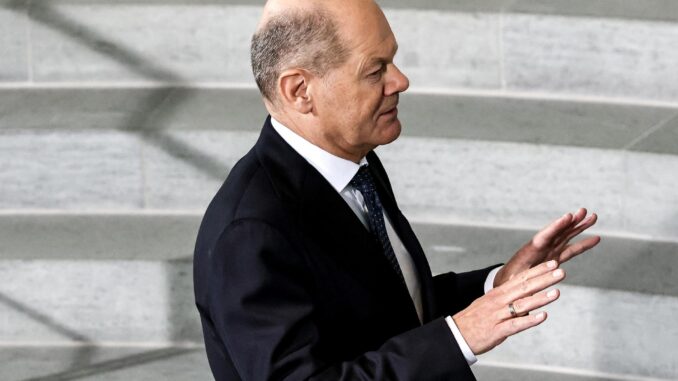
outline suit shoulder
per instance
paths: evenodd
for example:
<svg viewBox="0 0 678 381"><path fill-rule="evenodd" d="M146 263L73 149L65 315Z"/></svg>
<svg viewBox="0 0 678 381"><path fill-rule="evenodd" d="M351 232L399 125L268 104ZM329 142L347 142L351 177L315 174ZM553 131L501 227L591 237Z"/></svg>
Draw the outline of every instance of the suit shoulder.
<svg viewBox="0 0 678 381"><path fill-rule="evenodd" d="M200 228L196 245L196 251L204 244L210 245L214 243L220 234L232 223L239 220L248 219L260 220L274 226L278 226L286 224L284 220L289 219L289 206L282 201L270 177L258 158L254 148L242 158L235 165L210 203L206 211Z"/></svg>

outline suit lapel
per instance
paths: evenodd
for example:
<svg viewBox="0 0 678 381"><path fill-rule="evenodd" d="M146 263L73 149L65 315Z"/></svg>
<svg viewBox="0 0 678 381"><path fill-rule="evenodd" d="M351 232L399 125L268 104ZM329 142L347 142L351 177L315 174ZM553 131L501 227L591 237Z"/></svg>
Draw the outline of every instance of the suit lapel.
<svg viewBox="0 0 678 381"><path fill-rule="evenodd" d="M434 316L436 308L434 304L434 289L430 267L426 258L425 254L408 221L400 211L397 204L384 169L375 153L371 152L368 156L369 167L372 174L376 180L378 192L384 208L392 224L395 231L408 251L416 267L419 280L423 299L424 313L423 319L425 323L431 320Z"/></svg>
<svg viewBox="0 0 678 381"><path fill-rule="evenodd" d="M304 197L301 208L302 222L304 226L304 231L312 237L333 249L330 253L339 262L343 263L349 269L351 273L356 274L356 279L370 287L374 287L380 284L393 292L401 293L412 306L412 311L416 314L409 293L399 277L392 268L381 247L374 237L365 227L338 192L313 168L310 166L304 183L302 193Z"/></svg>
<svg viewBox="0 0 678 381"><path fill-rule="evenodd" d="M256 146L257 153L275 188L282 199L299 213L299 223L309 253L313 255L327 255L346 269L346 273L369 290L379 290L397 295L400 300L409 302L409 311L413 321L419 320L407 289L389 263L381 247L344 200L316 169L283 140L271 126L269 117L266 122Z"/></svg>

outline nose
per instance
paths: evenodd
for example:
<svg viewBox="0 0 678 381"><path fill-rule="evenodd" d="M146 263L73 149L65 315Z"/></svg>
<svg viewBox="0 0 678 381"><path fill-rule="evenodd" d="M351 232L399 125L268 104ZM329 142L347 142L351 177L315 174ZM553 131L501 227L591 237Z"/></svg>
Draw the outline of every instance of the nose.
<svg viewBox="0 0 678 381"><path fill-rule="evenodd" d="M409 88L409 80L399 69L395 64L391 63L387 71L388 78L384 90L385 96L387 96L402 92L403 92Z"/></svg>

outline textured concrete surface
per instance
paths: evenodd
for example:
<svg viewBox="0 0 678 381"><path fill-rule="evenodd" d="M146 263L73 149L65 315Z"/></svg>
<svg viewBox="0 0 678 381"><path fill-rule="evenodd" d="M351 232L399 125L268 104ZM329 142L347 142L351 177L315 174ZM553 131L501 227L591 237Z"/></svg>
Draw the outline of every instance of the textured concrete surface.
<svg viewBox="0 0 678 381"><path fill-rule="evenodd" d="M141 146L137 138L120 132L74 133L46 132L36 133L26 132L2 133L0 140L0 208L138 208L143 206L143 177L140 156Z"/></svg>
<svg viewBox="0 0 678 381"><path fill-rule="evenodd" d="M261 12L260 7L228 7L217 4L203 4L195 6L188 4L176 4L169 6L161 4L128 3L113 6L103 3L39 2L32 5L34 71L36 81L88 81L146 79L177 81L189 80L212 81L242 81L253 82L249 62L249 42Z"/></svg>
<svg viewBox="0 0 678 381"><path fill-rule="evenodd" d="M5 281L0 287L0 320L6 323L0 327L0 341L13 344L48 342L134 342L201 341L199 321L193 304L189 262L173 263L133 261L1 261L0 274ZM481 358L492 362L575 368L595 372L625 374L673 379L678 376L677 360L671 349L678 338L678 329L673 322L678 310L678 298L671 296L662 296L567 285L561 285L562 299L547 308L551 317L543 326L510 339L505 344ZM49 282L35 282L39 279L49 279Z"/></svg>
<svg viewBox="0 0 678 381"><path fill-rule="evenodd" d="M72 379L85 380L105 380L109 381L126 380L152 381L161 379L170 381L201 380L213 380L203 348L160 347L156 348L106 347L62 347L44 348L22 347L7 348L0 347L0 372L6 381L21 381L32 380L39 381ZM616 377L592 376L558 373L557 371L521 369L515 369L498 366L487 366L482 361L471 368L479 381L544 381L593 381L620 380ZM642 379L625 376L624 380L640 380Z"/></svg>
<svg viewBox="0 0 678 381"><path fill-rule="evenodd" d="M558 0L504 0L508 5L505 9L510 12L558 15L564 15L574 17L597 17L642 20L678 21L678 4L672 0L645 0L641 2L634 0L607 0L603 1L577 0L562 1Z"/></svg>
<svg viewBox="0 0 678 381"><path fill-rule="evenodd" d="M28 25L23 4L14 2L7 0L0 0L0 82L16 82L28 80Z"/></svg>
<svg viewBox="0 0 678 381"><path fill-rule="evenodd" d="M565 367L600 372L672 379L678 378L678 359L675 355L675 343L678 338L678 328L674 322L678 307L678 299L671 297L602 290L562 285L560 300L547 307L549 318L541 326L510 338L501 346L480 358L485 360L512 363L535 364Z"/></svg>
<svg viewBox="0 0 678 381"><path fill-rule="evenodd" d="M31 11L35 81L94 81L148 79L172 81L220 81L253 83L249 65L249 42L260 12L260 7L232 6L213 4L160 6L156 4L124 4L113 7L107 4L70 2L35 3ZM417 23L412 23L412 11L393 10L388 13L402 47L403 65L415 85L422 86L441 86L486 88L499 86L498 18L493 15L473 15L422 11L414 13ZM429 36L442 33L454 38L431 40ZM427 53L431 48L440 54L434 57ZM430 76L431 71L442 73L434 77Z"/></svg>
<svg viewBox="0 0 678 381"><path fill-rule="evenodd" d="M616 232L672 241L678 239L677 196L678 180L674 170L678 167L678 156L624 151L543 145L446 139L403 137L392 144L378 149L394 185L401 206L414 220L445 223L486 224L533 227L542 225L565 212L585 206L601 214L600 229L606 232ZM139 133L74 131L62 133L4 133L1 142L0 207L14 209L60 209L79 210L134 209L203 210L236 161L248 150L257 138L257 132L169 130Z"/></svg>
<svg viewBox="0 0 678 381"><path fill-rule="evenodd" d="M572 0L565 2L558 0L458 0L453 2L442 0L418 0L416 4L409 0L380 0L379 4L386 8L432 10L478 13L497 13L501 12L510 13L514 12L540 14L553 14L573 16L579 16L608 17L612 18L674 21L678 19L678 5L672 0L646 0L641 3L635 0L607 0L601 1L579 0ZM208 4L260 6L264 0L122 0L115 3L176 5L189 4ZM93 3L93 0L66 0L70 3Z"/></svg>
<svg viewBox="0 0 678 381"><path fill-rule="evenodd" d="M603 235L601 244L590 252L564 265L567 272L566 284L596 288L654 294L678 297L678 243L658 242L606 236ZM414 222L413 227L427 255L433 272L438 273L449 271L468 271L507 261L518 249L532 238L536 230L518 230L471 226L439 225Z"/></svg>
<svg viewBox="0 0 678 381"><path fill-rule="evenodd" d="M675 169L678 165L674 156L604 150L507 143L494 143L405 137L388 146L379 149L402 208L413 219L426 221L507 224L511 226L540 226L567 212L585 206L599 213L602 217L598 228L604 231L621 232L671 240L675 240L678 223L676 212L678 197L674 191L676 182ZM644 203L652 213L638 213Z"/></svg>
<svg viewBox="0 0 678 381"><path fill-rule="evenodd" d="M524 369L509 368L515 364L505 364L510 367L494 366L487 366L481 361L473 366L472 369L478 381L542 381L546 380L551 381L601 381L626 380L647 380L647 378L628 376L630 375L612 375L588 374L572 369L535 369L526 364Z"/></svg>
<svg viewBox="0 0 678 381"><path fill-rule="evenodd" d="M384 4L402 49L396 60L410 77L413 86L433 88L504 89L619 98L647 99L674 102L678 101L678 86L668 80L678 59L671 48L678 34L678 26L662 21L628 1L617 4L597 2L588 6L578 0L582 13L572 12L578 6L531 0L507 3L495 0L474 6L467 1L451 8L432 1L432 9L402 9ZM144 80L178 82L196 81L253 83L249 67L249 40L260 12L260 5L237 5L206 1L195 5L176 2L141 1L116 4L80 1L31 2L31 63L16 62L7 65L24 70L29 65L36 81L115 81ZM655 0L657 16L670 12L677 6ZM7 25L12 35L19 31L25 35L26 27L20 23ZM22 44L20 39L11 39L6 45ZM615 8L619 18L604 12ZM639 19L623 16L637 14Z"/></svg>
<svg viewBox="0 0 678 381"><path fill-rule="evenodd" d="M608 0L602 1L580 0L570 0L566 1L556 0L459 0L455 1L437 0L418 0L415 5L411 0L380 0L379 2L382 6L392 8L410 8L477 13L522 13L554 15L564 15L576 17L600 17L630 19L655 20L673 21L678 20L678 5L672 0L645 0L641 2L634 0ZM239 0L245 2L248 0Z"/></svg>
<svg viewBox="0 0 678 381"><path fill-rule="evenodd" d="M202 339L199 320L193 297L191 260L166 262L113 260L103 261L73 260L69 261L7 261L0 261L0 272L3 280L0 291L0 342L5 343L21 344L77 341L87 343L100 342L159 343L191 340L197 342Z"/></svg>
<svg viewBox="0 0 678 381"><path fill-rule="evenodd" d="M409 77L411 86L428 87L444 87L498 88L500 84L499 46L498 41L499 18L492 14L481 14L443 13L435 11L386 10L385 13L398 41L399 50L395 60L401 70ZM431 38L442 35L446 38Z"/></svg>
<svg viewBox="0 0 678 381"><path fill-rule="evenodd" d="M669 154L675 154L678 143L678 117L675 117L653 130L645 137L632 146L631 149L641 151L649 150L653 152Z"/></svg>
<svg viewBox="0 0 678 381"><path fill-rule="evenodd" d="M405 93L400 97L399 116L404 125L403 133L406 136L434 137L489 141L500 141L614 149L621 149L638 141L636 150L678 154L678 144L647 142L642 137L646 133L678 114L677 109L614 104L589 103L572 101L555 101L485 96L430 95L418 93Z"/></svg>
<svg viewBox="0 0 678 381"><path fill-rule="evenodd" d="M404 210L415 224L435 272L469 269L503 261L540 226L567 211L584 205L600 213L604 243L590 254L569 265L562 300L548 308L551 317L544 326L509 340L473 368L480 380L533 380L678 379L678 363L672 349L678 338L674 318L678 312L678 197L675 190L678 186L678 86L672 80L678 58L673 47L678 36L678 3L671 0L576 0L382 1L402 49L396 59L419 92L402 96L403 139L380 150ZM234 163L253 144L264 113L259 100L252 86L247 46L261 8L259 0L126 0L119 2L85 0L27 1L0 0L0 161L0 347L0 379L23 380L105 379L110 380L211 379L202 348L156 346L179 341L202 341L192 295L190 257L200 214ZM164 84L156 87L114 88L123 81L149 81Z"/></svg>
<svg viewBox="0 0 678 381"><path fill-rule="evenodd" d="M198 212L189 214L160 213L131 215L120 214L0 214L0 260L28 261L33 260L173 261L190 260L197 232L202 215ZM589 254L565 265L569 275L564 282L572 285L673 296L678 296L678 243L659 242L607 236L603 236L603 242ZM504 262L520 247L532 237L536 231L493 227L430 224L420 221L411 221L426 253L434 273L449 271L466 271Z"/></svg>
<svg viewBox="0 0 678 381"><path fill-rule="evenodd" d="M609 20L548 16L513 15L504 19L503 39L504 43L506 79L508 88L521 90L608 96L678 101L678 84L670 80L678 63L678 54L671 48L678 37L678 26L671 23Z"/></svg>
<svg viewBox="0 0 678 381"><path fill-rule="evenodd" d="M194 131L185 132L169 131L148 139L144 154L146 177L145 197L147 208L164 209L195 209L204 210L225 179L232 166L252 147L258 137L258 133L249 133Z"/></svg>
<svg viewBox="0 0 678 381"><path fill-rule="evenodd" d="M537 99L484 96L429 94L407 91L401 96L399 114L404 126L404 136L413 136L515 142L620 149L631 145L633 150L663 153L678 154L678 139L670 137L678 131L678 109L659 107L568 101L550 101ZM266 114L257 89L175 87L145 88L128 88L46 88L0 89L0 130L85 130L114 129L130 131L182 130L215 130L258 131Z"/></svg>
<svg viewBox="0 0 678 381"><path fill-rule="evenodd" d="M253 89L215 89L203 88L199 89L170 87L148 88L85 88L34 88L0 89L0 130L91 130L110 129L132 131L166 129L192 129L259 130L266 114L259 92Z"/></svg>
<svg viewBox="0 0 678 381"><path fill-rule="evenodd" d="M170 381L201 380L213 380L203 348L199 347L116 347L98 347L94 346L72 347L0 347L0 372L3 376L3 381L28 381L68 380L149 381L166 380Z"/></svg>
<svg viewBox="0 0 678 381"><path fill-rule="evenodd" d="M136 209L145 207L178 209L193 208L204 209L236 161L249 150L258 135L254 133L242 133L226 132L212 133L208 131L128 133L117 131L72 131L61 134L51 132L29 133L21 132L3 134L0 143L0 208L72 209Z"/></svg>
<svg viewBox="0 0 678 381"><path fill-rule="evenodd" d="M131 215L120 212L116 214L75 214L67 215L56 213L49 214L7 215L0 215L0 240L3 244L0 250L0 260L118 260L169 261L185 259L192 257L194 245L202 215L196 214L174 214L168 213Z"/></svg>
<svg viewBox="0 0 678 381"><path fill-rule="evenodd" d="M113 129L131 131L169 129L195 130L200 129L259 131L267 113L257 89L172 87L112 88L84 88L39 88L0 89L0 130L88 130Z"/></svg>

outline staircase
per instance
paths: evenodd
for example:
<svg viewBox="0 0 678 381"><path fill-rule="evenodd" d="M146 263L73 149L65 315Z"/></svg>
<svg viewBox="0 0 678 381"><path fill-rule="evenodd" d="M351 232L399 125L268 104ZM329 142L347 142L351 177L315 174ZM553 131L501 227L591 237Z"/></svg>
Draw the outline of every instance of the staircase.
<svg viewBox="0 0 678 381"><path fill-rule="evenodd" d="M383 0L382 5L401 45L396 62L411 80L411 89L400 97L404 136L378 151L390 175L402 209L413 223L435 272L468 270L504 261L542 225L583 205L601 215L595 230L605 240L589 254L565 266L568 272L560 300L548 308L549 320L540 327L510 339L472 366L479 380L678 380L678 168L678 3L671 0L527 0L421 1ZM193 1L168 0L0 0L0 380L210 380L192 289L192 248L202 213L234 163L250 148L266 115L249 71L249 42L263 3L249 0Z"/></svg>

